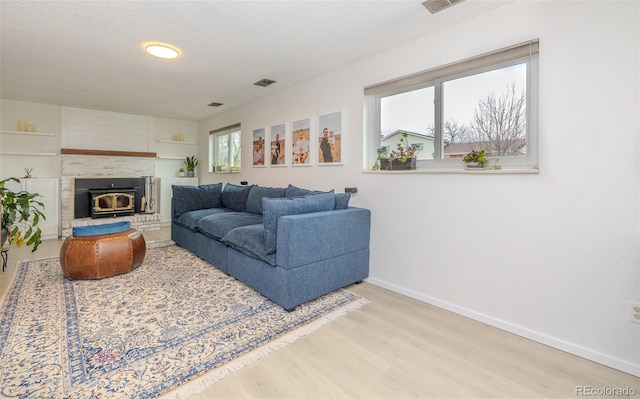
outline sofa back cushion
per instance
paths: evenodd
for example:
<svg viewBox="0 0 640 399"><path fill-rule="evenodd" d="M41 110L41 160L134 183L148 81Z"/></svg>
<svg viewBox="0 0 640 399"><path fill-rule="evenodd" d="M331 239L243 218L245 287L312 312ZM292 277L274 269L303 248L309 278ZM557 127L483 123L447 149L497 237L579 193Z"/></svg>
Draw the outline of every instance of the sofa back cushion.
<svg viewBox="0 0 640 399"><path fill-rule="evenodd" d="M287 188L285 190L285 196L288 197L294 197L303 196L308 194L311 193L311 190L300 188L289 184Z"/></svg>
<svg viewBox="0 0 640 399"><path fill-rule="evenodd" d="M341 209L347 209L350 199L351 195L350 191L345 193L341 193L335 194L335 205L334 209L338 210Z"/></svg>
<svg viewBox="0 0 640 399"><path fill-rule="evenodd" d="M275 253L277 246L277 229L278 221L281 216L327 211L333 210L335 205L335 195L333 190L327 193L311 194L301 197L263 198L262 202L263 210L263 217L265 240L265 247L268 254Z"/></svg>
<svg viewBox="0 0 640 399"><path fill-rule="evenodd" d="M178 217L186 212L195 210L213 208L217 208L221 206L222 183L196 186L186 186L172 185L173 201L173 218Z"/></svg>
<svg viewBox="0 0 640 399"><path fill-rule="evenodd" d="M284 197L285 193L285 188L262 187L255 185L251 190L248 196L246 204L246 211L252 213L262 215L263 213L262 202L262 198L279 198Z"/></svg>
<svg viewBox="0 0 640 399"><path fill-rule="evenodd" d="M227 208L237 211L246 211L246 204L248 196L251 190L255 186L240 186L228 183L224 187L222 194L222 204Z"/></svg>

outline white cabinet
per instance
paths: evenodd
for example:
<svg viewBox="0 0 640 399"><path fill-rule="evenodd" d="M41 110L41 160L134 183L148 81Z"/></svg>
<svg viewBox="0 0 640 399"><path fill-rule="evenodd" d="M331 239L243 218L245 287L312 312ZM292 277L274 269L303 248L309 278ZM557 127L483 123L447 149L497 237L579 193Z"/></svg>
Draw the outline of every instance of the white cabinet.
<svg viewBox="0 0 640 399"><path fill-rule="evenodd" d="M19 190L31 193L36 193L41 196L36 199L44 204L44 213L46 220L40 220L37 227L41 228L42 234L41 239L57 239L59 236L59 179L21 178L20 184L12 182L7 182L6 187L17 192Z"/></svg>
<svg viewBox="0 0 640 399"><path fill-rule="evenodd" d="M24 190L33 193L37 193L41 195L39 199L44 205L44 213L47 220L41 220L38 225L42 232L42 239L57 239L59 236L59 179L49 179L31 178L29 179L20 179Z"/></svg>
<svg viewBox="0 0 640 399"><path fill-rule="evenodd" d="M171 220L171 209L172 187L174 185L189 185L194 186L198 185L198 178L159 178L160 188L160 201L159 205L161 225L170 224Z"/></svg>

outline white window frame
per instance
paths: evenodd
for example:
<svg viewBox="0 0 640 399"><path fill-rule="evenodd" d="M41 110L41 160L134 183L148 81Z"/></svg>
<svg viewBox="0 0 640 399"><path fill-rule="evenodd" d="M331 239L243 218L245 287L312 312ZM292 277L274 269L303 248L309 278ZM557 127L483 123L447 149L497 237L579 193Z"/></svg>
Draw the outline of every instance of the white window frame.
<svg viewBox="0 0 640 399"><path fill-rule="evenodd" d="M217 162L217 152L218 139L220 136L238 134L240 137L240 144L241 142L241 124L236 124L213 130L209 132L209 162L208 171L213 174L213 164ZM224 165L221 171L217 172L218 173L222 172L225 173L231 172L230 165ZM230 144L228 150L228 158L229 160L233 159L232 148ZM233 172L238 172L242 169L240 164L237 169ZM231 143L232 141L230 136L228 143ZM241 155L241 144L240 146L240 157Z"/></svg>
<svg viewBox="0 0 640 399"><path fill-rule="evenodd" d="M443 106L442 84L448 81L524 63L527 63L526 92L526 111L527 127L526 140L527 150L524 156L500 156L497 165L506 168L525 168L538 170L538 64L539 40L535 39L530 41L432 69L369 86L364 89L365 99L365 169L370 169L376 160L377 150L381 144L381 98L433 86L435 90L435 113L434 117L435 159L416 161L417 169L432 170L466 169L460 158L443 158Z"/></svg>

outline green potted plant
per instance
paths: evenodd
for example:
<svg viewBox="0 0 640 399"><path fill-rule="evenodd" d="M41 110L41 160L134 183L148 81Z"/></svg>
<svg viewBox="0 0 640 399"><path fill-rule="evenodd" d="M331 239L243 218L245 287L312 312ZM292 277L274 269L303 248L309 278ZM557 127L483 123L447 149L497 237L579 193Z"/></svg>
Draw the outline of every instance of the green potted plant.
<svg viewBox="0 0 640 399"><path fill-rule="evenodd" d="M194 177L195 175L195 171L194 173L195 168L198 164L198 160L197 160L196 156L191 156L186 158L184 162L186 166L187 172L187 177Z"/></svg>
<svg viewBox="0 0 640 399"><path fill-rule="evenodd" d="M376 162L372 168L372 170L410 170L416 168L416 157L419 151L417 147L408 142L408 132L402 132L402 137L396 145L396 148L390 152L383 148L379 148L377 151L378 154Z"/></svg>
<svg viewBox="0 0 640 399"><path fill-rule="evenodd" d="M463 156L463 162L467 163L467 167L474 168L484 168L488 163L488 159L486 158L486 154L484 150L476 151L475 150Z"/></svg>
<svg viewBox="0 0 640 399"><path fill-rule="evenodd" d="M20 183L20 180L16 178L9 178L0 181L0 194L2 210L1 221L2 239L1 244L4 245L7 239L10 243L15 242L19 248L23 245L32 246L32 252L36 251L41 242L41 229L37 227L41 219L45 221L44 208L44 204L36 199L42 195L25 191L15 192L6 187L6 183L10 181Z"/></svg>

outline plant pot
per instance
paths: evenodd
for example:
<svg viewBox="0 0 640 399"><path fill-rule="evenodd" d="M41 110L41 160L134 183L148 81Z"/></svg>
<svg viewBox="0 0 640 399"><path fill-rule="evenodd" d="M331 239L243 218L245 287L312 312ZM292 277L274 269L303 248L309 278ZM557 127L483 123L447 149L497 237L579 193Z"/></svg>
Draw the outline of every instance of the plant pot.
<svg viewBox="0 0 640 399"><path fill-rule="evenodd" d="M195 177L195 172L191 170L192 171L187 171L187 177Z"/></svg>
<svg viewBox="0 0 640 399"><path fill-rule="evenodd" d="M7 242L8 235L8 231L7 229L3 227L1 230L1 234L0 247L4 247L6 240Z"/></svg>
<svg viewBox="0 0 640 399"><path fill-rule="evenodd" d="M380 159L380 170L412 170L416 169L416 158L410 158L404 163L399 160L395 159L390 163L388 159Z"/></svg>
<svg viewBox="0 0 640 399"><path fill-rule="evenodd" d="M481 169L485 168L485 165L482 165L474 163L467 163L466 166L469 169Z"/></svg>

